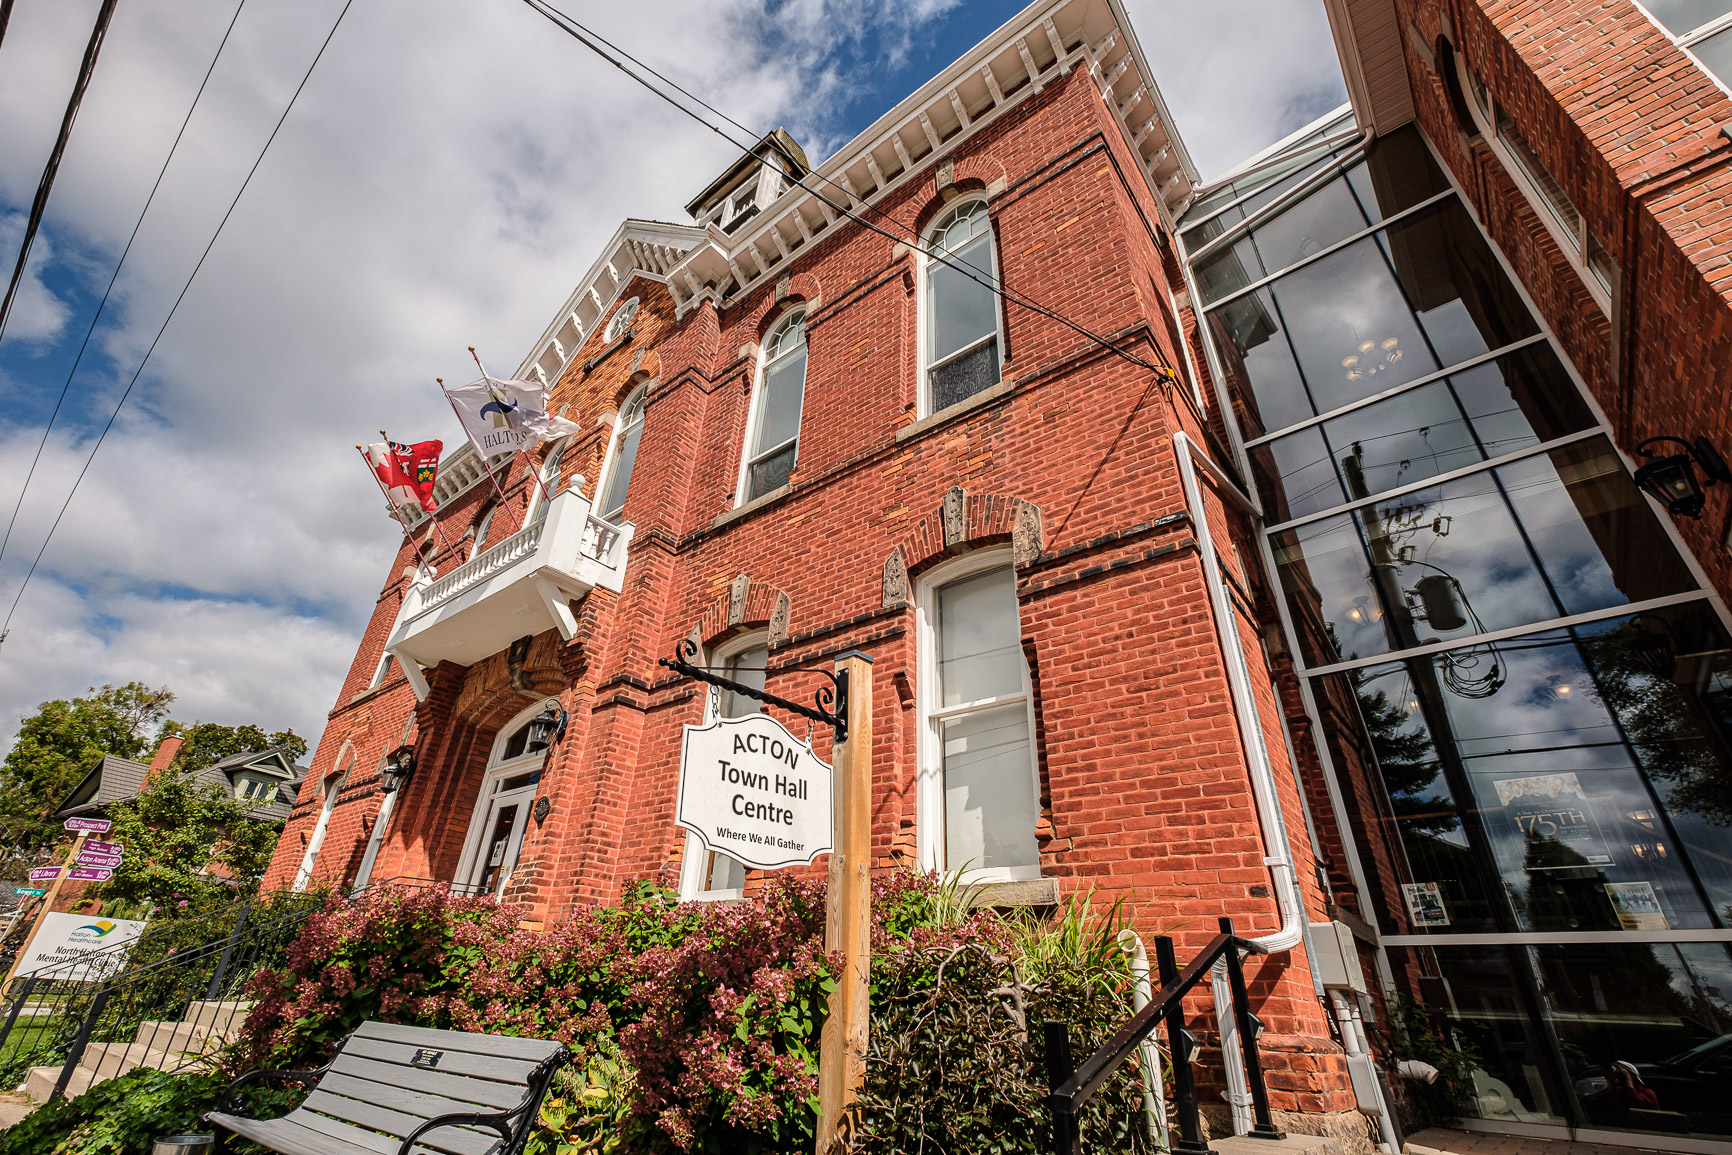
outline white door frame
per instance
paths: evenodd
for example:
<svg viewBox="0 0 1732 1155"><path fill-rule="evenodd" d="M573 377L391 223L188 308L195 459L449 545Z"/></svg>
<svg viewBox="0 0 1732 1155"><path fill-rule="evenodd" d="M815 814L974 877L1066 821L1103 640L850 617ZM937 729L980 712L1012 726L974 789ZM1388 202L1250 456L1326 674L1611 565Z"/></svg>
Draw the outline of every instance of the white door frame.
<svg viewBox="0 0 1732 1155"><path fill-rule="evenodd" d="M489 764L472 807L470 823L458 867L453 876L453 885L467 887L476 873L497 804L521 799L522 809L516 819L507 857L516 857L527 831L527 819L539 782L539 775L546 758L546 750L504 761L503 752L510 738L543 710L545 699L539 699L499 729L489 756ZM527 773L537 776L534 782L500 795L494 793L500 781ZM515 869L515 861L513 867L503 875L494 893L501 893Z"/></svg>

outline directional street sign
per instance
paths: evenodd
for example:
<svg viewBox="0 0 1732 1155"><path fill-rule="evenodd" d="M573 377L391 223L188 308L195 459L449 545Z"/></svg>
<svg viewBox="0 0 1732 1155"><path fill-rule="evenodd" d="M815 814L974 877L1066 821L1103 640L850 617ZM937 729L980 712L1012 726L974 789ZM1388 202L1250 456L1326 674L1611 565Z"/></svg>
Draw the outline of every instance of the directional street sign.
<svg viewBox="0 0 1732 1155"><path fill-rule="evenodd" d="M49 881L59 877L62 867L42 867L32 869L29 874L29 880L33 882L38 881Z"/></svg>
<svg viewBox="0 0 1732 1155"><path fill-rule="evenodd" d="M118 854L108 854L91 852L88 848L79 853L76 860L77 865L114 868L122 864L123 856Z"/></svg>
<svg viewBox="0 0 1732 1155"><path fill-rule="evenodd" d="M65 820L63 824L64 829L70 831L103 834L108 833L111 827L111 821L106 819L99 819L72 817Z"/></svg>
<svg viewBox="0 0 1732 1155"><path fill-rule="evenodd" d="M14 889L14 894L20 896L42 896L46 893L44 889L18 887Z"/></svg>
<svg viewBox="0 0 1732 1155"><path fill-rule="evenodd" d="M89 852L103 854L118 855L122 854L124 849L123 844L92 840L87 840L83 849Z"/></svg>
<svg viewBox="0 0 1732 1155"><path fill-rule="evenodd" d="M75 881L107 881L113 874L113 870L104 868L78 867L68 872L67 879Z"/></svg>

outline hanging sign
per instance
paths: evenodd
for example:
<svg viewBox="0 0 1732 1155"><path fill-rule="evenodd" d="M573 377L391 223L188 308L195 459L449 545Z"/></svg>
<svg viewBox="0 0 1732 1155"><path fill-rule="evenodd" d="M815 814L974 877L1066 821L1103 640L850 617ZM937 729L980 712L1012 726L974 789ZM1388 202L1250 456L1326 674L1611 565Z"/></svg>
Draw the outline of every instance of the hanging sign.
<svg viewBox="0 0 1732 1155"><path fill-rule="evenodd" d="M708 850L724 853L749 867L768 869L808 863L833 847L832 769L814 755L812 748L766 714L684 726L676 824L698 835Z"/></svg>
<svg viewBox="0 0 1732 1155"><path fill-rule="evenodd" d="M83 867L75 867L68 872L67 877L69 881L106 881L112 877L113 871L107 868Z"/></svg>
<svg viewBox="0 0 1732 1155"><path fill-rule="evenodd" d="M38 881L48 881L58 878L61 873L62 867L42 867L32 869L29 873L29 880L33 882Z"/></svg>
<svg viewBox="0 0 1732 1155"><path fill-rule="evenodd" d="M25 976L53 968L53 978L74 981L87 981L112 973L117 963L125 958L133 941L139 937L146 924L140 920L111 920L69 913L51 913L46 915L28 949L18 963L16 975ZM60 969L81 959L89 959L86 963Z"/></svg>
<svg viewBox="0 0 1732 1155"><path fill-rule="evenodd" d="M108 833L111 827L111 821L107 819L98 819L75 817L64 819L63 828L69 831L103 834Z"/></svg>

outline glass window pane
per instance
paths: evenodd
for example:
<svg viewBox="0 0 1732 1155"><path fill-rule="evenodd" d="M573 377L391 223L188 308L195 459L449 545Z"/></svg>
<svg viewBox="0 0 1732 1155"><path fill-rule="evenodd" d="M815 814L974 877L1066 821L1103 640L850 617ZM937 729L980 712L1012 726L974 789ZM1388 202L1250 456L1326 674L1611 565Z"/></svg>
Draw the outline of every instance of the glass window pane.
<svg viewBox="0 0 1732 1155"><path fill-rule="evenodd" d="M942 365L932 372L932 410L939 412L999 383L1000 373L997 341L993 338L974 350Z"/></svg>
<svg viewBox="0 0 1732 1155"><path fill-rule="evenodd" d="M766 670L768 651L766 646L756 646L741 652L727 660L726 676L754 689L765 690L767 675ZM744 695L725 689L720 692L719 716L725 718L737 718L764 711L763 703Z"/></svg>
<svg viewBox="0 0 1732 1155"><path fill-rule="evenodd" d="M980 235L946 257L954 265L964 266L970 273L932 259L928 265L928 290L931 302L931 360L936 362L990 333L997 332L996 298L990 286L992 275L991 241L988 235Z"/></svg>
<svg viewBox="0 0 1732 1155"><path fill-rule="evenodd" d="M709 854L708 868L705 883L705 889L711 891L744 889L746 877L746 868L738 861L722 853L713 852Z"/></svg>
<svg viewBox="0 0 1732 1155"><path fill-rule="evenodd" d="M1380 221L1450 188L1449 181L1437 165L1417 129L1407 126L1374 140L1368 148L1364 163L1354 166L1347 175L1362 209L1373 222Z"/></svg>
<svg viewBox="0 0 1732 1155"><path fill-rule="evenodd" d="M1246 438L1257 437L1313 416L1316 412L1290 346L1280 312L1270 291L1265 287L1206 313L1222 356L1224 373L1243 409L1241 416Z"/></svg>
<svg viewBox="0 0 1732 1155"><path fill-rule="evenodd" d="M1252 233L1264 269L1271 272L1283 269L1367 228L1369 223L1345 177L1337 177L1270 220L1253 228Z"/></svg>
<svg viewBox="0 0 1732 1155"><path fill-rule="evenodd" d="M1720 16L1732 11L1732 0L1646 0L1644 5L1655 18L1674 34L1681 36Z"/></svg>
<svg viewBox="0 0 1732 1155"><path fill-rule="evenodd" d="M1718 33L1691 46L1690 51L1694 53L1706 69L1723 80L1732 77L1732 28Z"/></svg>
<svg viewBox="0 0 1732 1155"><path fill-rule="evenodd" d="M942 586L938 594L938 668L941 705L946 707L1022 691L1023 662L1013 571L1007 566Z"/></svg>
<svg viewBox="0 0 1732 1155"><path fill-rule="evenodd" d="M1018 703L949 719L941 724L945 804L946 862L949 869L995 869L1039 865L1035 834L1036 800L1026 704Z"/></svg>
<svg viewBox="0 0 1732 1155"><path fill-rule="evenodd" d="M779 359L766 369L759 399L760 409L753 449L754 456L796 437L799 433L807 359L803 345L797 351Z"/></svg>
<svg viewBox="0 0 1732 1155"><path fill-rule="evenodd" d="M601 504L601 515L604 519L613 520L623 511L642 429L642 420L638 419L628 426L620 439L606 493Z"/></svg>
<svg viewBox="0 0 1732 1155"><path fill-rule="evenodd" d="M753 500L789 483L796 458L796 446L790 446L754 463L749 467L746 500Z"/></svg>

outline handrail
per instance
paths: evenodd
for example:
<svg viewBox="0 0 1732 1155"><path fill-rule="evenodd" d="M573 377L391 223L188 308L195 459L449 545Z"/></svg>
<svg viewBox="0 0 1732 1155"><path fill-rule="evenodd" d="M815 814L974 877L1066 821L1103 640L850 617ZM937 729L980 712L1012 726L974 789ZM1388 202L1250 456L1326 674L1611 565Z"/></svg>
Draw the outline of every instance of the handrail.
<svg viewBox="0 0 1732 1155"><path fill-rule="evenodd" d="M1045 1022L1050 1106L1053 1113L1055 1151L1060 1155L1081 1155L1081 1135L1077 1115L1091 1096L1127 1059L1131 1058L1162 1021L1167 1026L1180 1138L1172 1149L1175 1155L1205 1155L1210 1150L1202 1138L1191 1066L1199 1041L1185 1028L1182 1001L1224 958L1229 972L1240 1045L1243 1050L1256 1121L1249 1135L1257 1138L1282 1139L1273 1123L1255 1042L1263 1027L1249 1008L1239 952L1267 954L1267 948L1255 940L1237 937L1229 918L1221 918L1220 931L1182 972L1176 964L1172 939L1164 935L1155 940L1162 984L1144 1008L1133 1015L1105 1044L1073 1070L1066 1024L1055 1019Z"/></svg>

